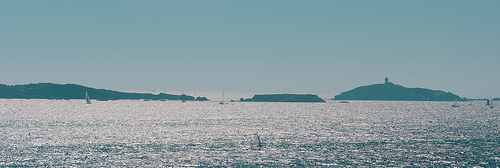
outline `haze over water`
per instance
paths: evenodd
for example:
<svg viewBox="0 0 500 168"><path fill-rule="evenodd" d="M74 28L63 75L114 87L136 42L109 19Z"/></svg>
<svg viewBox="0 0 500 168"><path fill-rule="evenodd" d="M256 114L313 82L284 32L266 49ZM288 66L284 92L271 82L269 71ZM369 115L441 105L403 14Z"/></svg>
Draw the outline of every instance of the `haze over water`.
<svg viewBox="0 0 500 168"><path fill-rule="evenodd" d="M210 102L151 101L133 100L105 101L94 101L89 106L82 100L40 100L0 99L0 166L125 166L129 167L188 166L229 166L233 167L248 166L340 166L465 166L500 167L500 120L498 107L491 109L485 107L484 102L461 103L459 108L452 108L450 102L374 101L351 101L345 104L334 101L323 103L277 103L233 102L223 105L218 104L217 100ZM256 132L260 136L262 146L258 147Z"/></svg>
<svg viewBox="0 0 500 168"><path fill-rule="evenodd" d="M102 1L98 0L76 1L47 0L43 1L0 1L0 80L0 84L14 85L44 82L65 84L72 83L97 88L125 91L175 90L180 91L218 91L280 93L284 90L290 93L327 93L336 95L359 86L383 82L386 75L396 84L412 88L425 88L450 92L466 98L494 98L500 96L500 88L494 85L500 83L500 21L500 0L471 1L465 0L375 1L342 1L320 0L313 2L290 0L273 0L234 1L228 0L204 1L157 1L145 3L141 1Z"/></svg>

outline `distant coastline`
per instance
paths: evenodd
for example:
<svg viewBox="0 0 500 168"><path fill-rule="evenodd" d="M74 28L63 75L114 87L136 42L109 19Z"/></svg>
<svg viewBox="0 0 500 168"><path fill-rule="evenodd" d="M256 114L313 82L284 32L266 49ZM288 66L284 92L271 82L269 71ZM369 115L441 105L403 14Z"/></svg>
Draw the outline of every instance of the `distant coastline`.
<svg viewBox="0 0 500 168"><path fill-rule="evenodd" d="M43 83L36 83L38 84L16 85L8 85L0 84L0 98L5 98L9 99L13 98L32 99L85 99L85 93L87 92L90 98L104 101L109 100L132 99L161 100L189 100L208 101L208 99L204 97L195 97L183 94L181 95L177 95L161 93L157 94L145 93L136 93L120 92L111 90L101 89L97 89L75 84L65 84Z"/></svg>
<svg viewBox="0 0 500 168"><path fill-rule="evenodd" d="M36 83L38 84L10 85L0 84L0 98L9 99L85 99L85 92L89 93L90 99L103 101L127 99L136 100L140 99L149 100L174 100L197 101L211 101L205 97L193 97L180 92L174 94L158 93L160 94L142 93L124 92L102 89L97 89L76 84ZM486 98L472 99L462 98L450 92L446 92L439 90L433 90L421 88L409 88L389 82L387 78L384 83L361 86L334 96L331 100L377 100L400 101L481 101L485 100L500 101L500 98ZM317 95L307 94L257 94L250 98L241 98L239 102L326 102ZM250 95L244 95L242 97L252 96ZM235 103L238 100L230 100ZM216 98L216 95L211 98ZM199 95L197 93L192 94Z"/></svg>

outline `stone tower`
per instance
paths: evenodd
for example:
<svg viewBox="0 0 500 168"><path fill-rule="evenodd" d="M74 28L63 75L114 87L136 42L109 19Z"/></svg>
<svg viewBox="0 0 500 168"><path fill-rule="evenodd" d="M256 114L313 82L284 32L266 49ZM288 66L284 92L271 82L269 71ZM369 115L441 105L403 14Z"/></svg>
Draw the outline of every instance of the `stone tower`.
<svg viewBox="0 0 500 168"><path fill-rule="evenodd" d="M386 76L384 85L385 84L389 84L389 80L387 76Z"/></svg>

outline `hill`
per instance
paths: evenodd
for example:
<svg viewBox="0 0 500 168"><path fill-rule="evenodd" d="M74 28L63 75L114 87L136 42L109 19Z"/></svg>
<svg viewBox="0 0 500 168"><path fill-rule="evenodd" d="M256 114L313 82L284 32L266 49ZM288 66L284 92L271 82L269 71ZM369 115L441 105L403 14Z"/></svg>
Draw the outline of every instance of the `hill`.
<svg viewBox="0 0 500 168"><path fill-rule="evenodd" d="M133 93L121 92L109 90L92 88L74 84L64 84L42 83L37 84L19 85L6 85L0 84L0 98L16 98L39 99L85 99L85 93L86 91L91 99L107 100L130 99L146 99L159 100L163 99L170 100L193 100L196 98L184 94L182 95L174 95L161 93L157 95L148 93Z"/></svg>
<svg viewBox="0 0 500 168"><path fill-rule="evenodd" d="M416 101L452 101L457 100L461 101L463 99L456 95L452 93L438 90L433 90L421 88L409 88L394 84L388 81L387 77L385 84L377 84L365 86L358 87L354 89L347 91L335 96L334 100L393 100Z"/></svg>

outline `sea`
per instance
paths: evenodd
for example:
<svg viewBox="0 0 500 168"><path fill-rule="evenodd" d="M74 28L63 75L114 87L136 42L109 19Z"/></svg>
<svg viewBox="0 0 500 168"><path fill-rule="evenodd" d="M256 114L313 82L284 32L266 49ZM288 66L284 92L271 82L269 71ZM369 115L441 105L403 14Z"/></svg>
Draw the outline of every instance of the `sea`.
<svg viewBox="0 0 500 168"><path fill-rule="evenodd" d="M219 97L205 102L186 101L157 101L131 100L99 101L93 100L91 104L86 104L84 100L0 99L0 167L500 167L500 104L493 109L487 108L484 101L460 102L460 107L450 107L454 102L401 101L350 101L346 103L330 100L325 103L230 102L229 98L223 104L219 104Z"/></svg>

